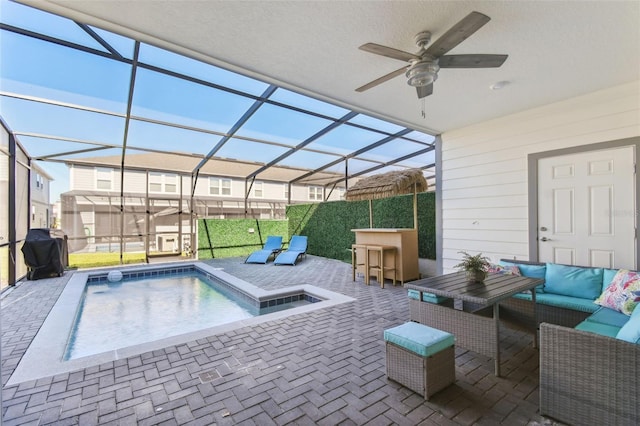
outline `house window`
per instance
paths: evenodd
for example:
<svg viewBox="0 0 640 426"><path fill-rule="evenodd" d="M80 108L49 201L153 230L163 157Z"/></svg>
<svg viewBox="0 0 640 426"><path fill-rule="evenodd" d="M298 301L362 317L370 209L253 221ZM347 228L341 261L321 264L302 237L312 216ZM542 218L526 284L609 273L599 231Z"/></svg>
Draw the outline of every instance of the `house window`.
<svg viewBox="0 0 640 426"><path fill-rule="evenodd" d="M99 189L112 190L112 169L106 168L96 168L96 188Z"/></svg>
<svg viewBox="0 0 640 426"><path fill-rule="evenodd" d="M177 193L177 175L169 174L164 174L156 172L149 172L149 192L163 192L163 187L165 193Z"/></svg>
<svg viewBox="0 0 640 426"><path fill-rule="evenodd" d="M170 193L176 193L177 191L177 185L178 179L177 175L164 175L165 183L165 192Z"/></svg>
<svg viewBox="0 0 640 426"><path fill-rule="evenodd" d="M253 194L255 198L263 198L263 183L261 182L254 182L253 187Z"/></svg>
<svg viewBox="0 0 640 426"><path fill-rule="evenodd" d="M163 177L161 173L149 173L149 191L152 192L162 192L162 177Z"/></svg>
<svg viewBox="0 0 640 426"><path fill-rule="evenodd" d="M231 195L231 179L225 179L217 178L209 177L209 191L210 195Z"/></svg>
<svg viewBox="0 0 640 426"><path fill-rule="evenodd" d="M323 187L312 186L310 187L309 188L309 200L313 200L322 201L323 199Z"/></svg>
<svg viewBox="0 0 640 426"><path fill-rule="evenodd" d="M41 190L44 189L44 179L40 174L36 173L35 176L36 184L36 188Z"/></svg>

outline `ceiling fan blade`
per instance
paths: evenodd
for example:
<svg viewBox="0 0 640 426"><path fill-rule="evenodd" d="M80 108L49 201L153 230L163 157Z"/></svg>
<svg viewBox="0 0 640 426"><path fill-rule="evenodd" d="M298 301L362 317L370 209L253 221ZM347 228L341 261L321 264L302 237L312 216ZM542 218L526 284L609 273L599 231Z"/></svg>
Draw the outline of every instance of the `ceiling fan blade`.
<svg viewBox="0 0 640 426"><path fill-rule="evenodd" d="M499 67L504 63L508 56L509 55L479 54L464 54L462 55L446 55L439 58L438 64L440 68L486 68Z"/></svg>
<svg viewBox="0 0 640 426"><path fill-rule="evenodd" d="M430 84L426 86L420 86L416 87L418 98L421 99L430 95L433 93L433 84Z"/></svg>
<svg viewBox="0 0 640 426"><path fill-rule="evenodd" d="M470 36L487 23L490 19L489 17L476 11L472 12L456 24L437 40L426 49L426 53L437 58L443 55Z"/></svg>
<svg viewBox="0 0 640 426"><path fill-rule="evenodd" d="M422 59L418 56L413 54L389 47L381 45L374 43L367 43L359 47L360 50L366 51L372 53L407 62L412 59L418 60Z"/></svg>
<svg viewBox="0 0 640 426"><path fill-rule="evenodd" d="M389 80L404 73L408 67L403 67L386 75L381 77L366 84L356 89L357 92L362 92L367 90Z"/></svg>

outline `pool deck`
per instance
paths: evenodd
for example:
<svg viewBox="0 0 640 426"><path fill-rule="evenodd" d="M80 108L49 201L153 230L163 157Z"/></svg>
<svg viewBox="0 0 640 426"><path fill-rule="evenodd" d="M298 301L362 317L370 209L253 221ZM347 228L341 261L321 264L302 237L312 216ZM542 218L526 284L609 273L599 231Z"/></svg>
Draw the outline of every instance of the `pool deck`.
<svg viewBox="0 0 640 426"><path fill-rule="evenodd" d="M426 401L415 393L386 378L383 330L406 322L409 317L408 299L402 287L366 285L360 279L352 283L350 264L309 255L295 266L245 264L238 258L209 260L205 262L266 290L302 285L312 285L352 297L355 301L220 333L195 340L62 374L7 386L8 380L73 273L68 271L62 278L23 282L4 294L1 301L2 351L2 425L85 425L102 424L125 425L287 425L379 425L492 425L546 425L559 424L538 415L538 350L532 347L530 335L506 329L502 336L502 378L493 376L493 360L456 347L456 383Z"/></svg>

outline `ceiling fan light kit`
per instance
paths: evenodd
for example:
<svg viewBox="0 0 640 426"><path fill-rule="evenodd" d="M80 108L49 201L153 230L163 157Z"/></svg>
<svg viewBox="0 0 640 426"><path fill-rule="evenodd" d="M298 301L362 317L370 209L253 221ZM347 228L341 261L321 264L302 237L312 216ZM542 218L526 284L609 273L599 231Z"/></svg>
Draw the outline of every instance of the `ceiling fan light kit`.
<svg viewBox="0 0 640 426"><path fill-rule="evenodd" d="M489 17L481 13L474 11L457 23L438 39L428 47L431 39L431 33L427 31L420 32L413 39L420 51L414 54L374 43L367 43L359 47L361 50L410 63L408 65L370 82L356 89L359 92L363 92L404 73L410 86L416 87L418 99L423 99L433 93L433 82L437 80L439 68L483 68L500 67L509 55L479 54L445 55L447 53L490 21Z"/></svg>
<svg viewBox="0 0 640 426"><path fill-rule="evenodd" d="M407 70L406 75L408 79L407 82L410 86L417 87L426 86L433 83L437 78L437 73L440 68L434 61L418 61Z"/></svg>

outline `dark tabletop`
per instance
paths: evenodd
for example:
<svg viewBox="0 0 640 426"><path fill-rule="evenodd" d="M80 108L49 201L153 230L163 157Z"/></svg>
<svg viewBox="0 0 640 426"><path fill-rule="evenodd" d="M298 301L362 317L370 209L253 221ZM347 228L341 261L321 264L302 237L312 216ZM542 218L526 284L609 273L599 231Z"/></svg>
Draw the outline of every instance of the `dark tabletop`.
<svg viewBox="0 0 640 426"><path fill-rule="evenodd" d="M543 283L543 279L525 277L509 274L489 273L483 283L477 282L470 282L463 271L445 275L416 280L405 284L405 288L432 293L437 295L485 305L491 305L501 300L503 300L515 294L532 289L538 285Z"/></svg>

